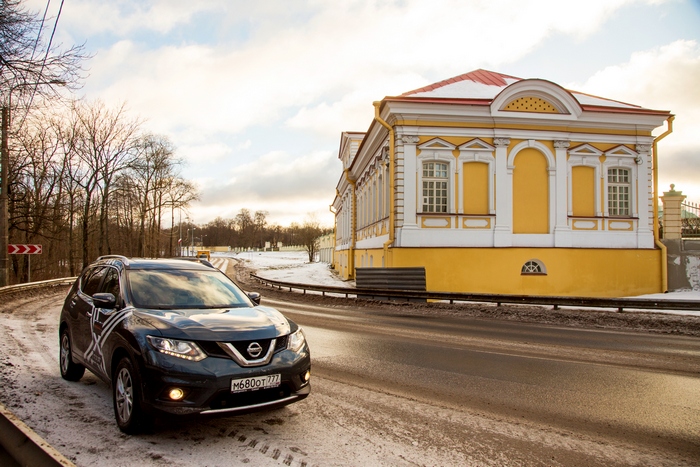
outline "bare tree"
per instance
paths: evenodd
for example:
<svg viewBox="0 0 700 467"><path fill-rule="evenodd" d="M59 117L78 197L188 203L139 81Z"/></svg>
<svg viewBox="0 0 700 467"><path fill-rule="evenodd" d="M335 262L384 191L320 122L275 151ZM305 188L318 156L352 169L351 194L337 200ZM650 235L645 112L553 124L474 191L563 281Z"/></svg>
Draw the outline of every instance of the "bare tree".
<svg viewBox="0 0 700 467"><path fill-rule="evenodd" d="M191 182L178 177L172 177L168 182L166 186L166 203L171 207L171 227L168 246L169 256L174 256L175 220L175 210L186 207L191 202L199 198L195 185Z"/></svg>
<svg viewBox="0 0 700 467"><path fill-rule="evenodd" d="M246 248L252 248L255 237L255 228L254 221L249 209L242 208L236 216L234 220L235 225L239 234L240 245Z"/></svg>
<svg viewBox="0 0 700 467"><path fill-rule="evenodd" d="M89 262L90 228L90 218L94 208L98 213L98 237L97 254L103 254L109 250L108 237L107 209L112 188L112 183L117 174L127 166L130 159L134 156L140 122L126 117L124 104L115 109L108 109L102 102L88 103L76 100L72 107L73 119L71 123L76 134L71 149L79 159L78 171L74 178L83 190L84 199L82 219L83 266Z"/></svg>
<svg viewBox="0 0 700 467"><path fill-rule="evenodd" d="M307 252L310 263L314 262L315 258L320 246L319 237L322 235L323 231L320 226L320 223L314 214L308 214L304 222L299 231L299 244L303 246Z"/></svg>
<svg viewBox="0 0 700 467"><path fill-rule="evenodd" d="M82 45L74 46L62 51L53 44L53 34L60 18L60 10L51 26L47 17L39 19L39 15L25 9L23 0L3 0L0 4L0 90L5 98L4 104L7 105L10 92L14 90L19 95L29 95L30 101L36 94L46 96L55 95L58 86L77 87L83 72L81 65L82 61L89 58ZM52 30L47 43L42 39L48 34L48 30Z"/></svg>
<svg viewBox="0 0 700 467"><path fill-rule="evenodd" d="M193 184L182 179L179 175L179 167L182 162L174 157L174 148L167 138L154 135L147 135L141 138L139 155L132 163L129 173L137 197L139 226L138 251L140 255L160 256L165 253L160 244L160 234L162 230L162 221L165 209L171 207L171 226L174 226L174 210L186 205L198 197ZM172 239L173 233L171 231L167 254L172 254Z"/></svg>

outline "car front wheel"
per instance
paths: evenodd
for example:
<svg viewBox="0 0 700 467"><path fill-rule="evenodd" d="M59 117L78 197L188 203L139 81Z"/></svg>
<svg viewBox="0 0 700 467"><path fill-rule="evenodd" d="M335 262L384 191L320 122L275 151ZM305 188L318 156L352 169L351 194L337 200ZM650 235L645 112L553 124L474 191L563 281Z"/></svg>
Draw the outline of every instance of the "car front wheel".
<svg viewBox="0 0 700 467"><path fill-rule="evenodd" d="M140 404L140 382L139 377L130 359L125 357L121 359L115 370L112 384L113 388L113 398L115 417L118 425L121 431L128 434L136 434L142 431L145 427L145 420L144 413Z"/></svg>
<svg viewBox="0 0 700 467"><path fill-rule="evenodd" d="M72 381L77 381L81 379L84 374L85 370L84 366L73 362L70 336L67 328L64 328L60 335L60 352L59 359L61 375L65 380Z"/></svg>

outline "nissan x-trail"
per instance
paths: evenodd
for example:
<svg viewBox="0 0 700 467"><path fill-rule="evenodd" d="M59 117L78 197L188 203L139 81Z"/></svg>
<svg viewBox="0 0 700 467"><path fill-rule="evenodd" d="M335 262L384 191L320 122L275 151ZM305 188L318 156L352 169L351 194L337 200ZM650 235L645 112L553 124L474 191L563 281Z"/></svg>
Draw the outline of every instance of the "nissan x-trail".
<svg viewBox="0 0 700 467"><path fill-rule="evenodd" d="M275 309L259 305L259 295L245 293L223 273L204 260L162 259L130 259L120 256L103 256L87 267L75 282L67 296L60 317L60 370L63 378L70 381L80 381L86 368L110 385L116 422L122 431L133 434L152 424L154 418L171 415L234 414L279 407L301 400L310 393L310 353L302 329Z"/></svg>

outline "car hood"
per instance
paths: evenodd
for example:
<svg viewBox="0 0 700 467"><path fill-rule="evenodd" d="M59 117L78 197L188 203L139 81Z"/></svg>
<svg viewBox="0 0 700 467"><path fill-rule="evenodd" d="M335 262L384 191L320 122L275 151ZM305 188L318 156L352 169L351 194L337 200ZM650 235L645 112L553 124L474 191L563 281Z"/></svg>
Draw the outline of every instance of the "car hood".
<svg viewBox="0 0 700 467"><path fill-rule="evenodd" d="M262 306L248 308L203 309L161 310L135 310L135 314L146 321L161 332L163 337L177 338L187 340L234 341L273 338L291 333L290 322L279 312L273 308Z"/></svg>

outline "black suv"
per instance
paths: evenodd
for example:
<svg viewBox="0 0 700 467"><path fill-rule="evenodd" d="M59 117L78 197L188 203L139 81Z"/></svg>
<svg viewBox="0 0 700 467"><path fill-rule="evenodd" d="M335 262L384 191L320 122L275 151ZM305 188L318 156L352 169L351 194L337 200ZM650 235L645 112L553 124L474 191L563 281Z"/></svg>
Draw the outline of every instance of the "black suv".
<svg viewBox="0 0 700 467"><path fill-rule="evenodd" d="M60 315L60 370L63 378L70 381L79 381L87 368L111 386L115 416L119 428L126 433L137 433L159 416L172 415L241 413L282 406L304 399L310 392L310 352L301 328L271 307L259 306L259 294L246 294L228 277L205 260L163 259L128 259L122 256L102 256L84 270L69 292Z"/></svg>

